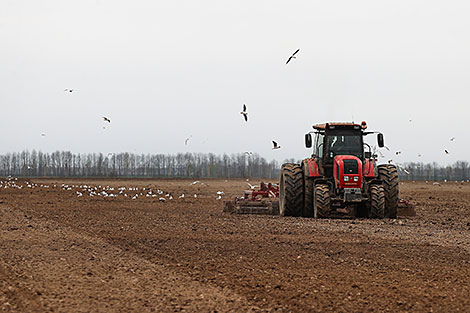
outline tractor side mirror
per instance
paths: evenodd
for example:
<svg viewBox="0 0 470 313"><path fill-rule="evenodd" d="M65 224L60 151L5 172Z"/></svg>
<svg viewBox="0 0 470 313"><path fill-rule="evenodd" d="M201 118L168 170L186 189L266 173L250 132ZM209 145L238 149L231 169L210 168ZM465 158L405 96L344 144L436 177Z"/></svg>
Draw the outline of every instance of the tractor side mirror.
<svg viewBox="0 0 470 313"><path fill-rule="evenodd" d="M383 135L384 134L380 133L377 135L377 139L378 145L381 149L382 148L384 147L384 140Z"/></svg>
<svg viewBox="0 0 470 313"><path fill-rule="evenodd" d="M305 144L306 148L311 148L312 146L312 137L310 133L306 134L305 135Z"/></svg>

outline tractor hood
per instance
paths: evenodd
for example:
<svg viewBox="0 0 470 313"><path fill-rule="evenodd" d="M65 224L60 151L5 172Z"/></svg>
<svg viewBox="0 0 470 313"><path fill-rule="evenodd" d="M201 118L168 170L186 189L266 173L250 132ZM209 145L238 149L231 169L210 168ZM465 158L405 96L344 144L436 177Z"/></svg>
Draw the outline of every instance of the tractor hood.
<svg viewBox="0 0 470 313"><path fill-rule="evenodd" d="M334 157L334 165L333 172L336 185L337 188L361 188L362 184L363 176L363 166L361 160L357 157L349 155L339 155Z"/></svg>

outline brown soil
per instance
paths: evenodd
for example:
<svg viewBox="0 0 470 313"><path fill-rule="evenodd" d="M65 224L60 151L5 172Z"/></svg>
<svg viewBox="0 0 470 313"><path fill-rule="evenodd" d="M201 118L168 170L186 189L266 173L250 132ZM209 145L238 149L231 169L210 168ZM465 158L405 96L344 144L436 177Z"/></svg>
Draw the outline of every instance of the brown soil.
<svg viewBox="0 0 470 313"><path fill-rule="evenodd" d="M228 312L250 312L273 311L300 312L431 311L449 312L468 311L470 306L470 183L401 183L401 197L409 199L415 204L417 216L383 220L351 219L312 219L254 215L234 215L222 212L223 200L241 194L247 185L241 180L208 180L190 186L190 180L116 180L112 181L84 180L36 180L30 188L24 180L3 181L0 193L0 311L12 312L70 311L75 312L171 312L175 311ZM116 188L105 192L117 194L119 186L140 187L138 191L126 191L116 197L90 196L79 185L97 186L97 194L107 185ZM155 197L146 196L150 187L154 194L159 187L164 193ZM221 201L216 199L218 190L226 192Z"/></svg>

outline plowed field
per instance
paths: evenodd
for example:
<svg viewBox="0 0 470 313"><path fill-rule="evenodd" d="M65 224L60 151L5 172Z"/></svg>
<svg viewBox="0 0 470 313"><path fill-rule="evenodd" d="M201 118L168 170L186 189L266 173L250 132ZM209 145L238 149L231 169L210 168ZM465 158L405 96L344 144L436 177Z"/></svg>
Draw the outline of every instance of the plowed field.
<svg viewBox="0 0 470 313"><path fill-rule="evenodd" d="M470 183L443 183L405 182L400 184L402 198L410 199L415 206L417 216L380 220L354 219L312 219L254 215L234 215L222 212L223 201L241 194L247 187L244 180L206 180L193 184L188 180L44 180L2 179L0 194L0 312L175 312L262 312L269 311L292 312L359 312L372 311L453 312L470 311ZM218 191L225 193L216 201Z"/></svg>

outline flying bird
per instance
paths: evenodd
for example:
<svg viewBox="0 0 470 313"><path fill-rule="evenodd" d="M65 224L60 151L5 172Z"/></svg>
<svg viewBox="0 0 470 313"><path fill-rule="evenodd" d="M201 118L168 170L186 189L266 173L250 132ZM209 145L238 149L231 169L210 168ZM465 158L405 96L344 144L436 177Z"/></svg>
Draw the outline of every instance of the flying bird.
<svg viewBox="0 0 470 313"><path fill-rule="evenodd" d="M400 155L401 153L401 151L396 151L395 153L396 155Z"/></svg>
<svg viewBox="0 0 470 313"><path fill-rule="evenodd" d="M44 133L42 133L41 136L44 137L47 135Z"/></svg>
<svg viewBox="0 0 470 313"><path fill-rule="evenodd" d="M70 92L70 93L74 91L73 89L64 89L65 92Z"/></svg>
<svg viewBox="0 0 470 313"><path fill-rule="evenodd" d="M251 156L253 153L250 151L246 151L245 153L246 155Z"/></svg>
<svg viewBox="0 0 470 313"><path fill-rule="evenodd" d="M449 151L448 150L444 150L446 154L449 154Z"/></svg>
<svg viewBox="0 0 470 313"><path fill-rule="evenodd" d="M244 103L243 107L243 111L239 113L243 115L246 122L248 121L248 113L246 112L247 108L246 110L246 106Z"/></svg>
<svg viewBox="0 0 470 313"><path fill-rule="evenodd" d="M189 141L192 136L191 134L189 137L185 139L185 145L187 145Z"/></svg>
<svg viewBox="0 0 470 313"><path fill-rule="evenodd" d="M295 56L300 50L301 49L297 49L288 59L286 63L287 65L291 60L296 58Z"/></svg>
<svg viewBox="0 0 470 313"><path fill-rule="evenodd" d="M273 150L278 149L282 148L280 147L282 146L279 146L277 142L273 141L272 140L273 146L272 150L273 148Z"/></svg>
<svg viewBox="0 0 470 313"><path fill-rule="evenodd" d="M390 148L388 146L384 145L385 148L389 151L390 151Z"/></svg>
<svg viewBox="0 0 470 313"><path fill-rule="evenodd" d="M108 118L103 116L104 121L110 123L111 123L111 120Z"/></svg>
<svg viewBox="0 0 470 313"><path fill-rule="evenodd" d="M256 188L260 186L256 185L251 185L250 183L246 182L246 184L251 188L249 189L253 190Z"/></svg>
<svg viewBox="0 0 470 313"><path fill-rule="evenodd" d="M451 140L449 141L453 141L457 138L453 137L449 139Z"/></svg>
<svg viewBox="0 0 470 313"><path fill-rule="evenodd" d="M422 156L419 152L418 155L418 157L421 157Z"/></svg>

